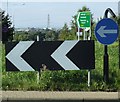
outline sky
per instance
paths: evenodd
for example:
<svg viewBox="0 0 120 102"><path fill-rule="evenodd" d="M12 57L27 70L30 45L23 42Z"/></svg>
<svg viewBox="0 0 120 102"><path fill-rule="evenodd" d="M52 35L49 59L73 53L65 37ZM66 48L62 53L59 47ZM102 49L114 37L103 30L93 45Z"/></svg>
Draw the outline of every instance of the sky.
<svg viewBox="0 0 120 102"><path fill-rule="evenodd" d="M118 14L118 2L8 2L8 9L7 7L7 3L5 2L3 2L2 5L2 9L9 13L9 14L11 17L11 22L12 20L16 28L23 28L32 27L39 28L43 28L47 27L47 23L48 13L50 16L50 27L53 28L61 28L66 23L70 26L72 18L75 14L77 14L78 9L80 9L84 6L88 7L91 11L92 15L93 13L94 20L96 20L100 17L103 17L104 15L104 13L107 8L111 8L115 13L117 16Z"/></svg>

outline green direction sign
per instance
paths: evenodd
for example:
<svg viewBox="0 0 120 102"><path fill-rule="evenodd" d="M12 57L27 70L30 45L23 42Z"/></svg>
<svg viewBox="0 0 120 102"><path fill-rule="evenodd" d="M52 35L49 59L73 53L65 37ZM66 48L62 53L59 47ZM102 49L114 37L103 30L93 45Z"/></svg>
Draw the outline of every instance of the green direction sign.
<svg viewBox="0 0 120 102"><path fill-rule="evenodd" d="M77 19L77 21L78 27L83 28L90 27L91 25L91 13L89 12L79 12Z"/></svg>

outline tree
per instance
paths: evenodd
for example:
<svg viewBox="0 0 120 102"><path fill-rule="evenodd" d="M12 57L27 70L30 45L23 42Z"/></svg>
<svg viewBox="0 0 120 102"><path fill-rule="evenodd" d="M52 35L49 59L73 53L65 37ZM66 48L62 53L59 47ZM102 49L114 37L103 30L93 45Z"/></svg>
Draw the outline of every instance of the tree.
<svg viewBox="0 0 120 102"><path fill-rule="evenodd" d="M65 23L63 28L61 30L59 36L59 40L71 40L75 39L74 33L71 31L71 27L70 29L66 23Z"/></svg>
<svg viewBox="0 0 120 102"><path fill-rule="evenodd" d="M111 16L110 18L114 20L115 21L117 21L115 22L119 25L118 26L120 30L120 15L118 16L115 17L115 18ZM119 33L119 40L120 38L120 31Z"/></svg>
<svg viewBox="0 0 120 102"><path fill-rule="evenodd" d="M120 30L120 16L117 16L117 22ZM119 33L119 40L120 38L120 31Z"/></svg>
<svg viewBox="0 0 120 102"><path fill-rule="evenodd" d="M29 40L28 37L28 33L26 32L20 31L22 32L15 32L15 34L13 38L13 41L25 41Z"/></svg>
<svg viewBox="0 0 120 102"><path fill-rule="evenodd" d="M6 15L5 16L5 11L2 11L1 15L2 13L2 42L4 43L8 41L12 41L13 40L14 28L13 26L12 28L12 21L11 23L10 18L8 14Z"/></svg>
<svg viewBox="0 0 120 102"><path fill-rule="evenodd" d="M67 24L65 23L63 28L61 29L59 37L59 40L66 40L68 38L69 34L69 32Z"/></svg>
<svg viewBox="0 0 120 102"><path fill-rule="evenodd" d="M44 33L45 33L45 41L54 41L58 40L58 35L59 31L57 31L54 29L46 29Z"/></svg>
<svg viewBox="0 0 120 102"><path fill-rule="evenodd" d="M113 19L117 22L117 23L120 28L120 16L116 16L115 18L111 17Z"/></svg>

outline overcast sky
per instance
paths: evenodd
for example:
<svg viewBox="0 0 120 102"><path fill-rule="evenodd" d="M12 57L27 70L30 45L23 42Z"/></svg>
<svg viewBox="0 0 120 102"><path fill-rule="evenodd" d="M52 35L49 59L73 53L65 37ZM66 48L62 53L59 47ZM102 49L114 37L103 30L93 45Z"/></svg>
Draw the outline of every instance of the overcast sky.
<svg viewBox="0 0 120 102"><path fill-rule="evenodd" d="M53 28L58 28L63 27L64 23L67 23L69 26L72 19L72 15L73 17L77 12L79 8L80 10L83 6L87 6L91 11L91 13L93 13L94 20L95 20L100 17L103 17L104 13L104 12L108 7L112 9L116 14L117 16L118 14L118 3L116 2L26 2L22 3L18 2L9 2L8 5L8 13L10 14L12 22L13 21L14 21L15 27L18 28L36 27L43 28L47 27L47 16L49 13L50 17L50 26ZM2 5L2 9L6 11L7 13L7 4L5 1Z"/></svg>

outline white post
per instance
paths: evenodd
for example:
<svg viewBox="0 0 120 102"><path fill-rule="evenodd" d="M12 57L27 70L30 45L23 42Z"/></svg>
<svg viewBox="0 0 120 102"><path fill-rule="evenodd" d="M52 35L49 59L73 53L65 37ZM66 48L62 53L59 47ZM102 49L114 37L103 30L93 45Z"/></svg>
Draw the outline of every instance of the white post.
<svg viewBox="0 0 120 102"><path fill-rule="evenodd" d="M39 70L37 73L37 84L39 84L40 74ZM39 35L37 35L37 41L39 41Z"/></svg>
<svg viewBox="0 0 120 102"><path fill-rule="evenodd" d="M85 28L84 27L84 31L83 40L86 40Z"/></svg>
<svg viewBox="0 0 120 102"><path fill-rule="evenodd" d="M80 31L78 26L78 30L77 37L78 35L78 40L80 40L79 36L80 38Z"/></svg>
<svg viewBox="0 0 120 102"><path fill-rule="evenodd" d="M91 76L91 70L89 68L88 73L88 87L90 87L91 78L90 74ZM88 40L90 40L91 36L91 28L90 28Z"/></svg>
<svg viewBox="0 0 120 102"><path fill-rule="evenodd" d="M37 41L39 41L39 35L37 35Z"/></svg>
<svg viewBox="0 0 120 102"><path fill-rule="evenodd" d="M88 71L88 87L90 87L90 68ZM86 38L86 34L84 33L86 33L84 28L84 31L83 40L87 40ZM88 41L89 39L90 41L90 36L91 30L89 33Z"/></svg>
<svg viewBox="0 0 120 102"><path fill-rule="evenodd" d="M90 73L91 75L90 71L91 72L89 68L88 73L88 87L90 87L90 82L91 81L90 78L91 80L90 76L91 78Z"/></svg>
<svg viewBox="0 0 120 102"><path fill-rule="evenodd" d="M90 29L88 39L89 40L91 40L91 27Z"/></svg>

